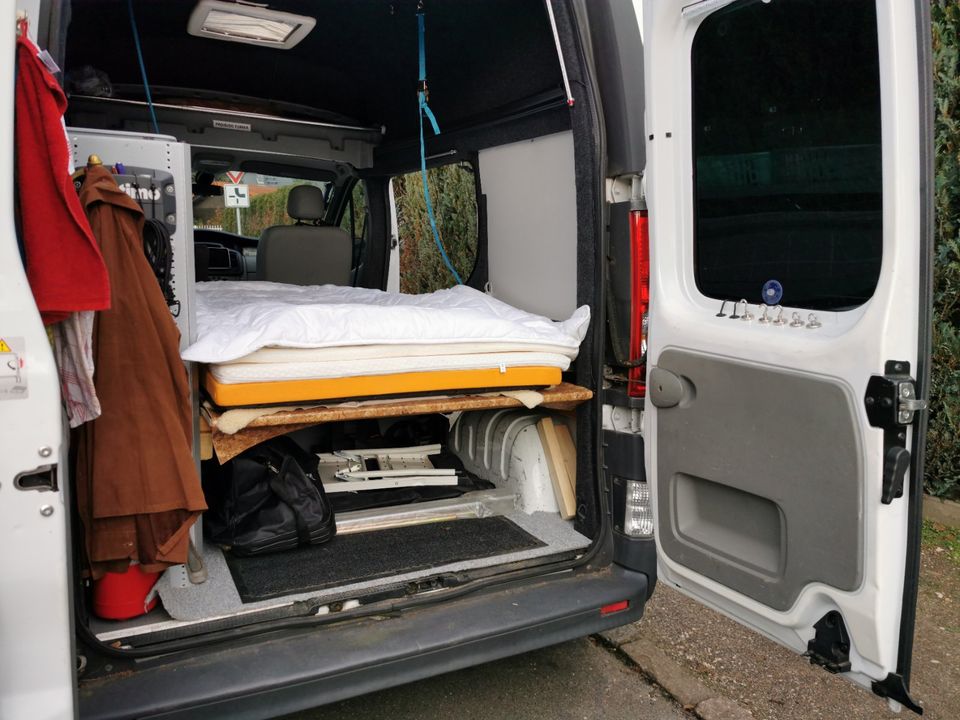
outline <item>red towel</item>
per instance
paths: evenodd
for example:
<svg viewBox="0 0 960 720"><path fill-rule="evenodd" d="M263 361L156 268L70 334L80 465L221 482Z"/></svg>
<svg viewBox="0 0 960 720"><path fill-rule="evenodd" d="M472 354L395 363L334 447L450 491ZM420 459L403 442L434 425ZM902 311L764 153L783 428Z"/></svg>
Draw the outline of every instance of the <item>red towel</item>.
<svg viewBox="0 0 960 720"><path fill-rule="evenodd" d="M62 120L67 102L59 84L38 57L38 48L25 36L17 38L17 70L15 122L19 208L26 259L26 274L44 323L48 325L64 319L72 312L110 308L110 286L106 268L68 171L69 150Z"/></svg>

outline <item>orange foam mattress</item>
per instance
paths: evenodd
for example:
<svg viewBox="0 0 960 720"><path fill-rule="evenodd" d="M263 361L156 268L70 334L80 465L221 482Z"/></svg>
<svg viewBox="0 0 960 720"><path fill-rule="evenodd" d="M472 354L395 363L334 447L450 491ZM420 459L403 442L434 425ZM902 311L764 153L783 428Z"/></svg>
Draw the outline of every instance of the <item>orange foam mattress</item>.
<svg viewBox="0 0 960 720"><path fill-rule="evenodd" d="M204 372L204 386L214 403L222 407L266 405L318 400L344 400L417 394L474 391L551 386L560 383L562 372L559 367L545 366L518 366L514 367L461 370L440 370L331 378L238 383L219 383L211 372Z"/></svg>

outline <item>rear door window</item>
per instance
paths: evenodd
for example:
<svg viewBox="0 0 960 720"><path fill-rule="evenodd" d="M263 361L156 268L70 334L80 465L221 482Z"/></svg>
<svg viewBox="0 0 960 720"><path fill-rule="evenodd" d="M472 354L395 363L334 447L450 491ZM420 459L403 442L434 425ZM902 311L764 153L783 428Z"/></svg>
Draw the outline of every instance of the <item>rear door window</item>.
<svg viewBox="0 0 960 720"><path fill-rule="evenodd" d="M878 280L882 256L882 194L880 80L874 0L795 0L789 3L741 0L707 17L698 30L692 46L695 203L695 265L697 287L709 298L755 302L772 299L761 294L766 281L775 280L783 287L782 304L813 309L840 310L861 305L872 296Z"/></svg>

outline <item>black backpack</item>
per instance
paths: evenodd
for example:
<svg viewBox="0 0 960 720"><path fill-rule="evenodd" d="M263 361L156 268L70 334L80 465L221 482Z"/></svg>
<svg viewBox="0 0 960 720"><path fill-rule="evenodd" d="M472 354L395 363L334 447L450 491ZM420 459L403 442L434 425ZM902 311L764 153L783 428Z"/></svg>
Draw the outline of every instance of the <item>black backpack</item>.
<svg viewBox="0 0 960 720"><path fill-rule="evenodd" d="M209 507L204 519L204 528L210 540L241 556L258 555L292 549L301 545L322 544L332 539L336 531L334 513L317 474L318 457L304 450L288 437L278 437L251 448L207 476L204 487Z"/></svg>

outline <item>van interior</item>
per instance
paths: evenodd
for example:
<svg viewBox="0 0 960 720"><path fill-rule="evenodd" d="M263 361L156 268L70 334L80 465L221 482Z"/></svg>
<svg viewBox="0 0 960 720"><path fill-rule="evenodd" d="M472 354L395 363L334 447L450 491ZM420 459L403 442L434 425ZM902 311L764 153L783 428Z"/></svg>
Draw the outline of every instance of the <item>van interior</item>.
<svg viewBox="0 0 960 720"><path fill-rule="evenodd" d="M95 154L129 185L147 215L167 224L173 249L172 304L185 348L197 336L196 298L216 294L218 284L269 282L411 293L421 291L408 279L425 266L437 267L430 289L456 285L424 226L415 227L398 203L399 190L422 198L421 162L434 182L468 182L467 253L453 260L465 285L520 310L561 322L586 305L594 318L568 368L522 386L541 395L531 409L485 385L444 392L372 386L347 394L333 388L312 403L210 394L237 386L213 386L203 365L190 362L198 467L211 509L238 476L236 458L249 457L265 439L320 458L320 473L426 467L447 474L447 485L395 487L328 493L336 510L336 537L327 543L244 557L209 537L219 521L208 514L193 527L190 563L168 569L154 588L155 609L130 620L98 618L90 581L77 592L78 628L88 645L149 654L288 618L331 615L388 599L397 601L520 569L563 570L589 559L602 526L597 474L600 375L598 245L599 166L592 101L581 68L584 61L564 4L533 0L278 0L256 19L237 22L253 5L191 0L132 3L121 0L77 0L56 5L51 19L64 43L52 50L64 71L68 133L78 168ZM248 189L253 199L286 189L283 220L262 228L253 210L225 207L234 185ZM229 435L218 427L228 409L284 406ZM418 12L424 16L427 89L418 80ZM430 253L407 261L414 235L427 237ZM417 105L422 89L441 131L435 133ZM444 188L433 185L436 212L450 219L458 210L439 206ZM85 678L108 674L110 665L90 663ZM82 541L75 527L77 573L82 569ZM142 190L149 185L165 188L157 195Z"/></svg>

